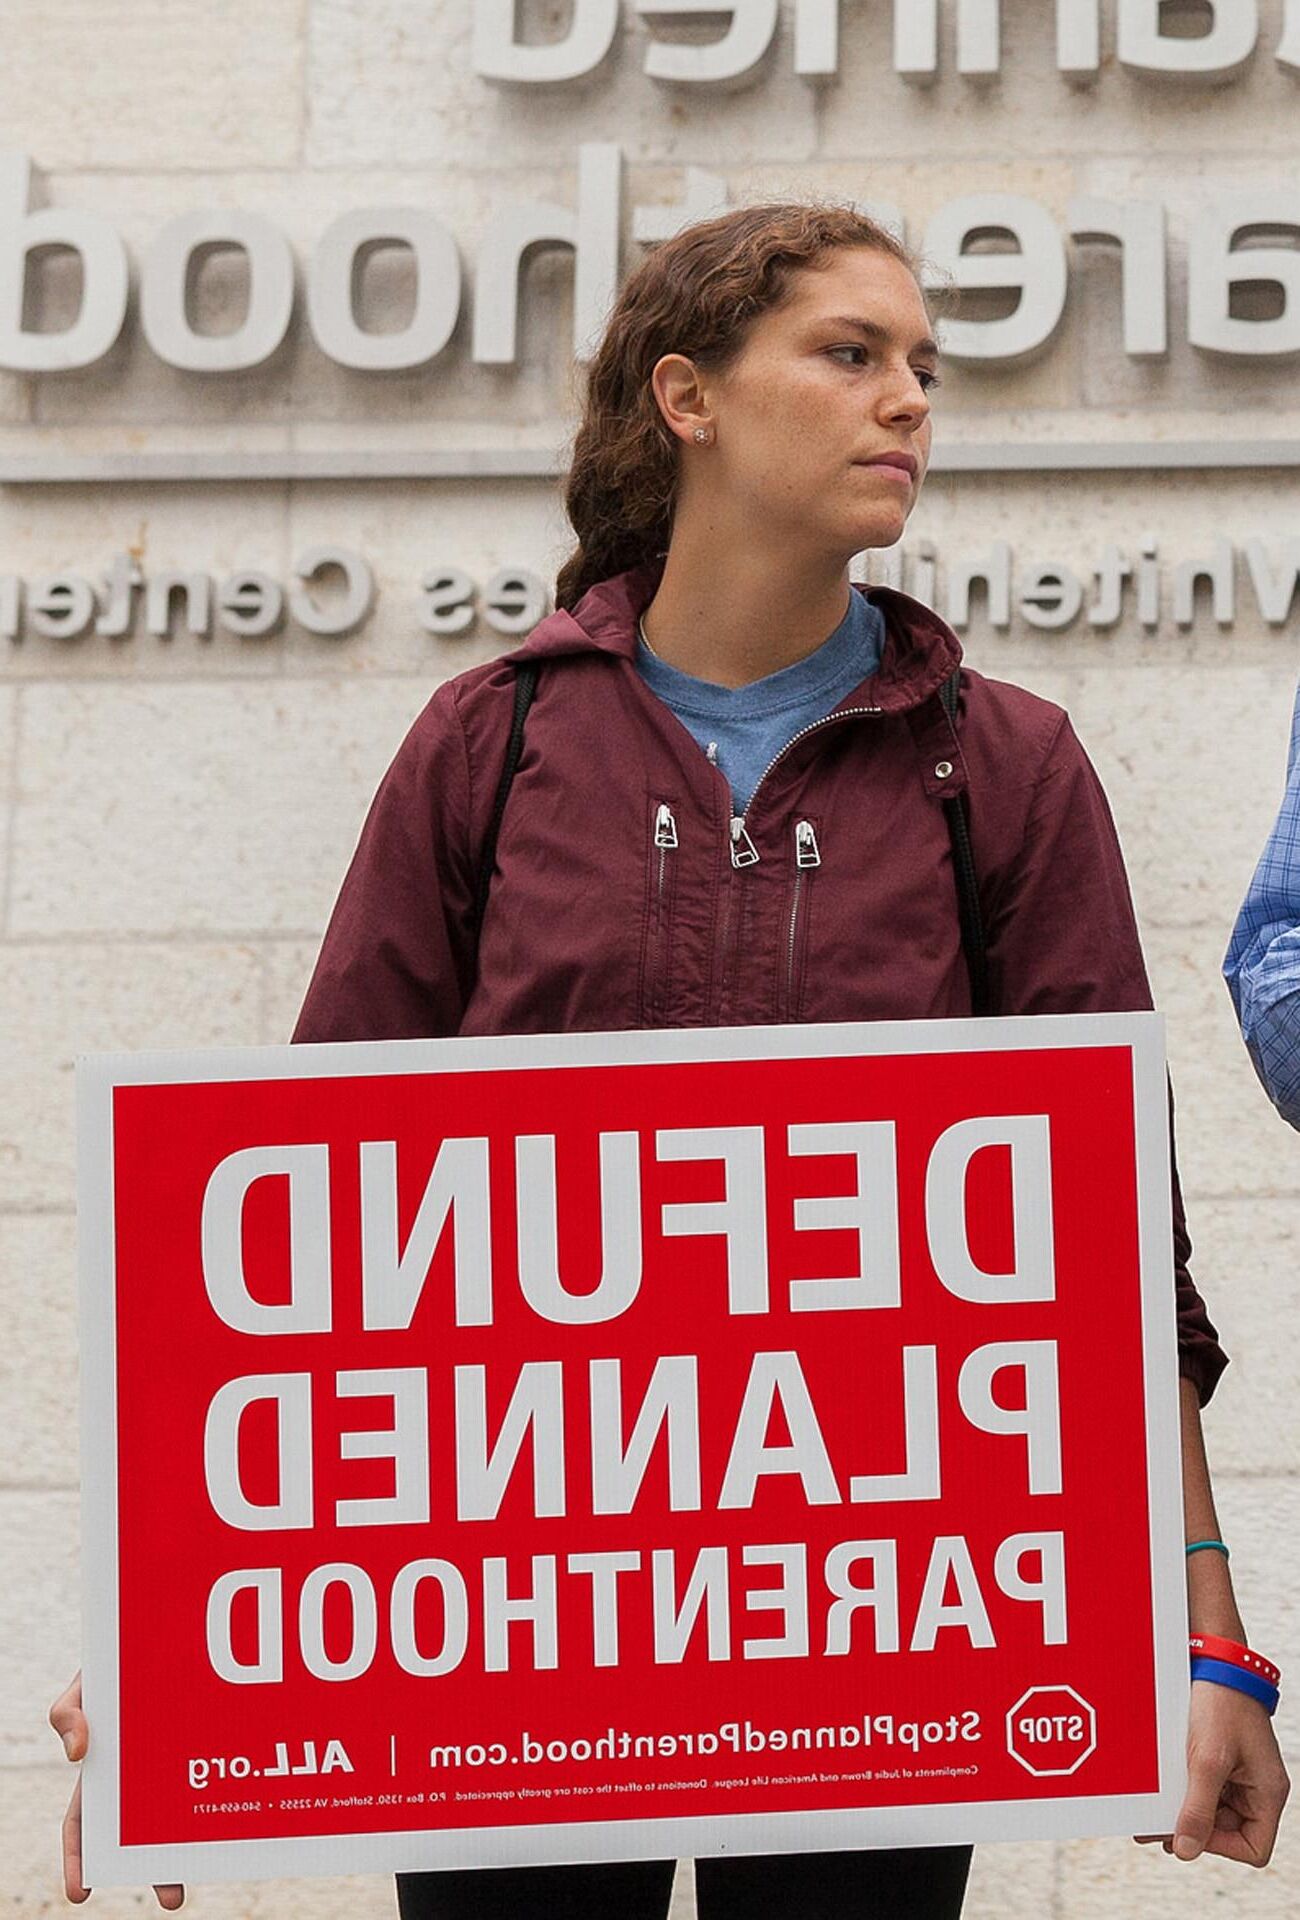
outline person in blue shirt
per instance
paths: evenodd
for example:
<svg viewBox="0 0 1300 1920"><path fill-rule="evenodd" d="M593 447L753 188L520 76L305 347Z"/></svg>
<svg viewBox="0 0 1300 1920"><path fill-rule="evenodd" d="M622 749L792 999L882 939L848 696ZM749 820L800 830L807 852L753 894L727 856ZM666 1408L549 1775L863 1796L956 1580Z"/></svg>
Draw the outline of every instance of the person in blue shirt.
<svg viewBox="0 0 1300 1920"><path fill-rule="evenodd" d="M1300 691L1298 687L1292 727L1286 789L1276 821L1236 921L1223 969L1245 1040L1260 1080L1283 1118L1300 1130Z"/></svg>

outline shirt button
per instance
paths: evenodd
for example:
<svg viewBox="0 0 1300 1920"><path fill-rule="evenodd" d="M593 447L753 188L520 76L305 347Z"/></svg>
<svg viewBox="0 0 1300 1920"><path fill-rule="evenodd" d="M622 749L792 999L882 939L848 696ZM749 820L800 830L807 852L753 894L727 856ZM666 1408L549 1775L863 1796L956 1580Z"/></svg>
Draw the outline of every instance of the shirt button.
<svg viewBox="0 0 1300 1920"><path fill-rule="evenodd" d="M953 771L953 767L951 762L945 760L939 762L935 768L935 776L940 780L946 779L952 775Z"/></svg>

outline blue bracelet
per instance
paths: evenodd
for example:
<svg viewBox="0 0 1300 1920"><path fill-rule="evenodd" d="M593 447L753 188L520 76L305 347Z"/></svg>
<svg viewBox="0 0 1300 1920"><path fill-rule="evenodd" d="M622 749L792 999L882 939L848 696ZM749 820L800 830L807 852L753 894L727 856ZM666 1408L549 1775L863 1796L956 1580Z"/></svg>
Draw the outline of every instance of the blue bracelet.
<svg viewBox="0 0 1300 1920"><path fill-rule="evenodd" d="M1189 1543L1185 1548L1185 1554L1190 1555L1203 1550L1213 1550L1222 1554L1226 1559L1230 1558L1229 1550L1225 1543L1219 1540L1212 1540L1208 1539Z"/></svg>
<svg viewBox="0 0 1300 1920"><path fill-rule="evenodd" d="M1191 1677L1193 1681L1202 1680L1243 1692L1265 1707L1270 1716L1274 1715L1279 1699L1279 1689L1260 1675L1208 1657L1194 1657L1191 1662Z"/></svg>

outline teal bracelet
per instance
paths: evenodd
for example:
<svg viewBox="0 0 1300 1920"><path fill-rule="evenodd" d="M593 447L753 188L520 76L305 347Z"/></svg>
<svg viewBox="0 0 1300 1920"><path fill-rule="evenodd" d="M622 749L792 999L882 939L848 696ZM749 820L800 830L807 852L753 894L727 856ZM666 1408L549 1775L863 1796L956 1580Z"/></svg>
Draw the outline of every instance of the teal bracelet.
<svg viewBox="0 0 1300 1920"><path fill-rule="evenodd" d="M1226 1544L1219 1540L1203 1540L1187 1544L1185 1554L1190 1555L1203 1550L1213 1550L1222 1554L1226 1559L1230 1558L1230 1552Z"/></svg>

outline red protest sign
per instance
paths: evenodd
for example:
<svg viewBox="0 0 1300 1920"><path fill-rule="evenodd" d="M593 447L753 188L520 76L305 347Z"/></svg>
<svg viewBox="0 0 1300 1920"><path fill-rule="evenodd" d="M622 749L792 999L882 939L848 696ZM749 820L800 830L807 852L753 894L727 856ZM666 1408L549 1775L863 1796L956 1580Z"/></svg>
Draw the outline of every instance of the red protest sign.
<svg viewBox="0 0 1300 1920"><path fill-rule="evenodd" d="M82 1064L81 1124L86 1393L87 1701L96 1735L86 1779L88 1875L100 1883L1149 1830L1175 1809L1185 1678L1164 1070L1155 1015L437 1042L104 1059Z"/></svg>

